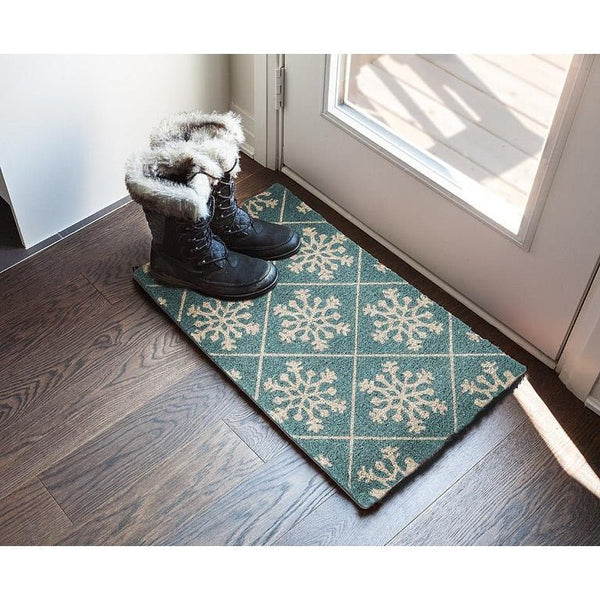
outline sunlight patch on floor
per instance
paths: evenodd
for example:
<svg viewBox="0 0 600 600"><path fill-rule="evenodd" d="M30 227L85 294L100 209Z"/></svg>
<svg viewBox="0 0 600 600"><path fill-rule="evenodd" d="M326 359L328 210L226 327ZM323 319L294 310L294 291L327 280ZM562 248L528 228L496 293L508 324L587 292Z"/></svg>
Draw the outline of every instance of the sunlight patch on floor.
<svg viewBox="0 0 600 600"><path fill-rule="evenodd" d="M564 430L532 386L526 377L514 392L515 397L535 428L565 472L596 496L600 498L600 479L595 472Z"/></svg>

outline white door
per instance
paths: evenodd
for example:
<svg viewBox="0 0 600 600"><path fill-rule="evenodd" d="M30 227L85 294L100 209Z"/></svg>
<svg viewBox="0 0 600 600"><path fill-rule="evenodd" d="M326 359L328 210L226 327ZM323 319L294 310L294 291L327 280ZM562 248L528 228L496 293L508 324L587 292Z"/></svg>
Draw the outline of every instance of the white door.
<svg viewBox="0 0 600 600"><path fill-rule="evenodd" d="M512 337L539 350L550 364L557 360L600 258L600 125L600 57L575 57L552 121L548 140L541 154L541 166L510 167L511 173L529 171L532 187L527 205L516 220L510 208L516 204L498 187L487 197L447 163L435 164L435 152L403 147L403 140L359 115L344 110L343 95L348 93L348 68L343 57L315 55L286 55L285 60L285 105L283 111L283 139L282 170L340 207L369 230L443 282L447 288L471 301L485 316L502 324ZM476 153L486 151L485 140L478 145L468 141ZM457 110L471 111L455 97ZM452 71L452 64L440 65L445 74ZM462 144L467 134L455 137ZM485 213L485 203L493 207ZM435 56L428 63L435 66Z"/></svg>

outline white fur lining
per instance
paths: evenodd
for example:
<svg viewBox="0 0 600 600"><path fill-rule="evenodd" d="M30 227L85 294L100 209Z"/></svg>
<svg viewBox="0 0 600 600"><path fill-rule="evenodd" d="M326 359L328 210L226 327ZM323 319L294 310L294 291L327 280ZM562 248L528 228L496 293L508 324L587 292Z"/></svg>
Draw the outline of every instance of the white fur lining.
<svg viewBox="0 0 600 600"><path fill-rule="evenodd" d="M132 155L126 165L125 183L132 199L140 204L147 210L168 216L196 221L209 216L208 203L212 188L213 181L223 176L223 169L219 162L212 157L211 145L205 146L187 142L170 142L158 148L142 153Z"/></svg>
<svg viewBox="0 0 600 600"><path fill-rule="evenodd" d="M239 161L239 149L245 138L243 132L241 124L241 118L233 112L223 113L203 113L199 111L190 111L176 114L166 118L150 133L150 148L157 148L174 140L189 141L211 148L211 156L217 160L222 166L224 171L230 171L231 176L235 177L240 172Z"/></svg>

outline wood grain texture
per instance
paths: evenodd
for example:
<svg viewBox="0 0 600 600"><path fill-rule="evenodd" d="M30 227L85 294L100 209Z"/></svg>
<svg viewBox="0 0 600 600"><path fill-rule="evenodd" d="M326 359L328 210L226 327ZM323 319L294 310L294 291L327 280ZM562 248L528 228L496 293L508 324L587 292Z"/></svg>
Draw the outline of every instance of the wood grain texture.
<svg viewBox="0 0 600 600"><path fill-rule="evenodd" d="M520 528L541 507L551 505L556 496L569 482L569 477L556 460L552 451L537 433L534 425L527 419L493 452L472 469L434 504L423 512L390 542L395 545L486 545L498 543L512 531ZM578 437L584 445L594 433L596 424L586 423ZM572 514L578 509L575 505L566 510ZM596 512L600 506L600 501L596 497ZM593 543L600 543L600 536Z"/></svg>
<svg viewBox="0 0 600 600"><path fill-rule="evenodd" d="M378 509L366 512L356 509L346 495L272 427L237 388L231 385L131 281L131 265L147 260L148 229L139 206L131 203L0 275L0 297L3 319L0 328L4 351L0 361L0 543L89 544L386 544L438 504L459 522L464 517L465 499L458 487L470 480L470 504L477 512L477 535L465 537L459 526L449 543L471 543L481 535L494 544L593 543L597 532L598 502L573 478L565 477L528 423L535 415L527 416L512 395L501 401L425 470L409 480ZM600 439L591 435L600 420L565 390L554 373L470 311L284 175L265 169L243 156L237 196L242 200L279 181L328 218L344 233L477 332L528 367L528 382L595 474L599 473ZM484 517L491 499L508 502L491 523ZM37 476L41 476L76 523L72 524ZM512 526L498 526L516 514Z"/></svg>
<svg viewBox="0 0 600 600"><path fill-rule="evenodd" d="M263 461L267 461L273 458L285 450L290 446L290 441L277 429L273 426L267 418L262 415L259 409L253 406L249 404L240 406L239 410L232 410L223 418L227 424Z"/></svg>
<svg viewBox="0 0 600 600"><path fill-rule="evenodd" d="M111 336L120 325L120 321L115 320L111 310L105 306L100 305L98 311L94 310L83 314L72 327L66 326L59 336L38 345L34 345L21 359L9 365L0 372L1 393L0 400L0 431L12 430L14 422L22 416L28 416L31 409L44 402L44 398L58 394L72 383L85 375L87 371L96 368L95 361L110 345ZM130 308L140 310L140 304ZM53 328L53 324L48 322L46 327Z"/></svg>
<svg viewBox="0 0 600 600"><path fill-rule="evenodd" d="M132 269L148 261L150 250L151 237L141 207L134 202L126 207L132 217L129 226L130 237L118 238L118 243L113 246L110 253L105 253L82 270L83 275L96 287L109 302L114 303L133 294L135 284L131 278Z"/></svg>
<svg viewBox="0 0 600 600"><path fill-rule="evenodd" d="M81 273L94 270L98 262L104 260L112 253L124 255L123 249L138 239L142 244L148 235L148 229L142 212L136 204L130 203L120 209L95 222L89 226L69 236L40 253L0 274L0 285L2 289L2 299L6 307L17 306L25 299L37 297L42 293L49 294L57 290ZM106 277L111 278L111 274L107 272Z"/></svg>
<svg viewBox="0 0 600 600"><path fill-rule="evenodd" d="M38 479L33 478L10 495L0 500L0 545L15 545L19 546L32 545L46 545L55 543L68 532L72 529L72 524L59 506Z"/></svg>
<svg viewBox="0 0 600 600"><path fill-rule="evenodd" d="M189 445L174 452L165 460L135 482L130 482L112 495L104 504L95 511L93 517L60 541L61 545L138 545L163 544L176 528L185 526L186 522L228 491L252 475L263 462L221 421L208 426Z"/></svg>
<svg viewBox="0 0 600 600"><path fill-rule="evenodd" d="M523 423L525 416L513 396L509 396L485 414L431 464L408 479L381 505L370 511L359 510L348 500L339 494L332 496L298 525L276 541L276 545L383 545L397 532L415 518L460 478L465 472L498 446L519 424Z"/></svg>
<svg viewBox="0 0 600 600"><path fill-rule="evenodd" d="M577 545L596 546L600 545L600 499L586 488L574 479L561 477L560 485L553 490L555 497L546 501L523 523L502 540L502 545Z"/></svg>
<svg viewBox="0 0 600 600"><path fill-rule="evenodd" d="M265 545L276 539L300 521L334 492L334 487L322 473L297 451L290 448L290 450L263 464L252 477L238 485L200 514L192 517L164 541L169 545Z"/></svg>
<svg viewBox="0 0 600 600"><path fill-rule="evenodd" d="M82 386L87 382L90 388L95 387L118 365L117 358L125 360L131 352L139 351L148 341L148 337L161 332L159 316L153 308L140 301L123 305L116 311L109 306L99 314L87 315L73 328L47 347L41 346L30 353L27 358L3 373L6 377L2 382L2 412L0 416L0 430L5 431L7 436L18 429L11 423L18 418L20 425L31 420L38 407L44 413L46 421L58 411L64 412L64 402L52 401L75 384ZM7 440L4 436L0 442L0 453Z"/></svg>
<svg viewBox="0 0 600 600"><path fill-rule="evenodd" d="M118 492L122 486L129 486L182 447L193 442L218 417L227 412L229 405L228 400L235 392L226 389L223 395L218 393L222 388L222 383L207 364L201 367L140 408L114 424L107 430L91 440L41 474L40 479L73 522L80 522Z"/></svg>
<svg viewBox="0 0 600 600"><path fill-rule="evenodd" d="M30 475L42 472L111 425L153 398L196 368L200 358L174 328L166 328L156 313L146 320L146 327L137 319L124 321L113 328L114 337L101 335L97 343L102 350L98 361L93 354L87 355L80 366L81 371L89 370L87 376L79 378L76 370L72 373L71 384L59 394L51 394L4 431L0 441L0 470L4 473L0 483L0 497L10 492Z"/></svg>
<svg viewBox="0 0 600 600"><path fill-rule="evenodd" d="M81 275L77 276L53 293L47 295L42 293L19 304L3 308L3 315L0 324L0 338L8 351L3 353L0 359L0 370L14 362L44 341L60 336L62 332L97 305L102 305L105 301L96 289Z"/></svg>

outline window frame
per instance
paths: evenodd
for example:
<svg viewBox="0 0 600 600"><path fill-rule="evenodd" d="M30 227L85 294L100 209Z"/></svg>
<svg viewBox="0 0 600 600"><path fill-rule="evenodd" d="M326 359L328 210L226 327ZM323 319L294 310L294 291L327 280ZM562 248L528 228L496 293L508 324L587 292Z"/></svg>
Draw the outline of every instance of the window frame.
<svg viewBox="0 0 600 600"><path fill-rule="evenodd" d="M434 189L442 196L521 247L525 252L530 250L541 215L582 93L593 61L593 55L573 55L572 59L542 153L541 158L526 205L518 227L510 227L510 203L499 195L485 188L453 167L445 164L432 155L412 145L359 111L344 102L348 84L347 54L326 55L325 74L321 115L335 125L343 129L357 140L400 168L414 176L429 187ZM485 213L485 208L491 201L501 208L497 220Z"/></svg>

